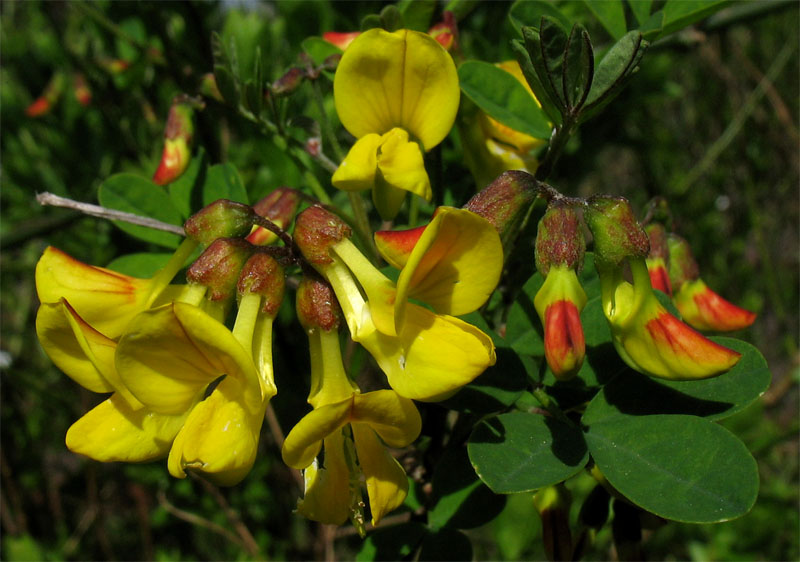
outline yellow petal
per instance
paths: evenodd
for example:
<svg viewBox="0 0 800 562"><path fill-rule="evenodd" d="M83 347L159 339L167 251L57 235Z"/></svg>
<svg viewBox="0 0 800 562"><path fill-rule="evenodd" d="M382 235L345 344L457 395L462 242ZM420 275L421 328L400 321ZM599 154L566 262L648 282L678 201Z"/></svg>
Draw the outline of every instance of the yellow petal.
<svg viewBox="0 0 800 562"><path fill-rule="evenodd" d="M358 139L333 175L331 181L334 187L346 191L356 191L372 189L375 183L375 177L377 166L377 158L378 148L381 142L381 137L377 134L368 134Z"/></svg>
<svg viewBox="0 0 800 562"><path fill-rule="evenodd" d="M66 445L72 451L102 462L143 462L162 457L166 455L187 414L171 415L161 415L145 409L133 411L117 393L90 411L71 426L66 435Z"/></svg>
<svg viewBox="0 0 800 562"><path fill-rule="evenodd" d="M247 388L235 378L226 377L207 398L194 407L176 438L169 455L168 468L173 477L185 478L185 469L199 472L218 485L230 486L240 482L251 469L256 457L261 427L266 406L266 401L254 404L247 400Z"/></svg>
<svg viewBox="0 0 800 562"><path fill-rule="evenodd" d="M87 265L52 247L48 247L43 254L36 266L36 284L39 300L43 303L53 303L65 298L82 318L97 330L110 338L115 339L120 335L130 320L141 311L150 292L150 280L134 278L103 268Z"/></svg>
<svg viewBox="0 0 800 562"><path fill-rule="evenodd" d="M336 431L324 440L325 452L324 467L320 468L316 459L304 470L305 489L304 496L298 503L298 512L311 520L327 524L339 525L345 522L349 516L350 506L350 473L344 457L344 440L341 431Z"/></svg>
<svg viewBox="0 0 800 562"><path fill-rule="evenodd" d="M282 450L282 456L285 463L294 468L302 469L310 465L319 452L323 439L349 422L353 403L352 396L339 402L326 405L311 411L298 422L286 437Z"/></svg>
<svg viewBox="0 0 800 562"><path fill-rule="evenodd" d="M116 356L117 370L124 383L141 402L157 412L174 414L184 411L202 394L207 385L223 374L238 379L252 396L262 397L259 378L251 358L227 328L198 308L184 303L173 303L143 312L131 321L128 330L118 344Z"/></svg>
<svg viewBox="0 0 800 562"><path fill-rule="evenodd" d="M418 437L421 429L421 420L418 410L412 401L399 395L391 390L378 390L354 396L351 418L354 422L359 422L367 424L390 446L399 448L407 446Z"/></svg>
<svg viewBox="0 0 800 562"><path fill-rule="evenodd" d="M408 489L408 480L402 467L379 440L375 432L368 426L364 424L354 423L352 427L355 444L359 462L365 477L373 525L377 525L384 515L399 507L405 500Z"/></svg>
<svg viewBox="0 0 800 562"><path fill-rule="evenodd" d="M399 128L395 128L384 134L382 138L377 164L379 170L384 181L391 187L411 192L427 200L431 200L432 194L429 178L424 166L423 156L418 143L409 141L408 133L404 130Z"/></svg>
<svg viewBox="0 0 800 562"><path fill-rule="evenodd" d="M350 44L339 63L334 80L334 97L337 112L344 127L357 138L373 133L383 134L395 127L400 127L411 133L428 150L438 144L447 136L454 122L459 103L460 93L456 69L452 59L436 40L425 34L404 29L391 33L376 28L363 33Z"/></svg>
<svg viewBox="0 0 800 562"><path fill-rule="evenodd" d="M406 310L406 320L402 332L396 337L391 337L376 331L360 342L371 353L387 376L389 384L398 394L407 398L423 401L437 401L446 398L479 375L496 360L494 346L490 338L477 328L454 317L439 315L417 305L409 303Z"/></svg>
<svg viewBox="0 0 800 562"><path fill-rule="evenodd" d="M428 304L441 314L461 315L475 310L484 304L498 283L503 268L503 249L498 233L489 221L470 211L440 206L439 211L420 237L398 279L395 306L395 322L403 322L405 303L409 297L418 299Z"/></svg>
<svg viewBox="0 0 800 562"><path fill-rule="evenodd" d="M66 306L64 302L42 303L37 313L36 322L36 329L39 341L48 356L58 368L83 387L94 392L114 392L114 388L88 356L82 343L77 337L70 320L71 316L66 310ZM97 337L108 339L97 332ZM111 340L107 340L113 346L117 345Z"/></svg>

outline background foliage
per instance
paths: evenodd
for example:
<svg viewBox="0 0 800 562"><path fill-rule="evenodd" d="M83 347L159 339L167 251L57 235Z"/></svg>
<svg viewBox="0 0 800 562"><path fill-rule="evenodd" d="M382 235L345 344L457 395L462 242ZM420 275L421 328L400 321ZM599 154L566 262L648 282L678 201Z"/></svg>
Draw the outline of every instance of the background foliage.
<svg viewBox="0 0 800 562"><path fill-rule="evenodd" d="M52 244L87 263L104 264L125 253L158 250L103 221L36 204L34 193L44 191L94 203L102 180L119 171L149 177L158 163L165 116L175 93L196 93L202 74L211 71L211 31L236 44L241 68L252 68L255 46L260 46L263 76L274 80L297 61L303 39L330 30L354 31L363 17L384 6L375 2L173 3L63 3L9 2L2 3L0 87L2 172L1 272L2 492L2 557L8 559L247 559L369 558L375 554L404 552L389 527L364 543L347 528L334 531L289 514L299 494L267 431L253 473L238 487L220 490L198 479L171 480L161 462L145 465L103 465L69 454L62 441L66 430L96 399L63 376L40 350L32 327L37 305L32 270L45 245ZM751 5L734 3L705 21L653 44L636 76L619 97L572 140L549 182L568 194L612 193L627 196L638 209L655 193L668 196L683 236L690 240L707 283L729 299L759 313L757 322L739 336L762 350L773 374L772 387L756 404L724 421L757 458L761 480L759 499L751 513L733 522L703 526L672 523L646 531L645 552L653 559L798 559L798 304L798 5L787 1L750 13ZM250 123L211 103L198 117L198 139L210 163L230 163L238 169L251 202L278 185L299 186L305 179L283 150ZM499 501L470 474L447 473L444 462L440 479L453 478L458 494L483 494L495 520L468 531L476 559L543 559L539 518L527 493ZM462 51L490 62L514 58L508 41L515 35L507 18L510 3L470 4L460 24ZM33 119L24 110L43 90L54 72L83 73L92 91L92 104L82 108L67 88L50 114ZM303 336L288 322L275 341L277 384L283 389L308 370L305 351L287 344ZM561 2L561 10L584 23L597 44L612 37L584 2ZM455 135L443 147L444 182L464 187L464 201L472 183L466 168L454 159ZM442 523L457 515L457 496L440 497L428 517ZM291 418L293 408L303 408L305 389L300 388L277 403L279 418ZM610 530L603 529L587 559L612 557ZM308 91L301 89L291 102L313 116L317 110ZM587 494L594 482L588 475L569 481L574 494ZM458 534L451 553L423 550L424 557L458 556ZM106 67L114 59L127 61L127 71L115 74ZM410 522L405 533L424 532Z"/></svg>

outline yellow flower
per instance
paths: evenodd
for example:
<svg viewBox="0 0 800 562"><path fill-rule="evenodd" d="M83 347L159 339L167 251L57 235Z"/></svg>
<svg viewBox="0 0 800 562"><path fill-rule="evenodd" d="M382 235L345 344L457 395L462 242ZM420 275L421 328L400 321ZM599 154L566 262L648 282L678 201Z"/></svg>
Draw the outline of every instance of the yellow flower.
<svg viewBox="0 0 800 562"><path fill-rule="evenodd" d="M155 459L166 455L175 436L183 424L188 411L171 414L161 414L147 408L132 395L119 376L114 365L114 355L118 344L88 325L63 298L58 303L44 303L40 306L36 320L37 335L45 351L57 367L88 390L99 393L114 392L110 397L83 416L71 426L66 435L66 446L72 451L102 462L122 461L127 462L141 462Z"/></svg>
<svg viewBox="0 0 800 562"><path fill-rule="evenodd" d="M334 96L336 109L342 124L357 140L331 180L335 187L346 190L373 190L373 200L382 217L388 221L396 215L407 190L429 200L431 196L430 185L421 154L439 144L449 133L456 116L460 95L457 72L452 59L437 41L426 34L404 29L391 33L376 28L361 34L348 46L338 66L334 80Z"/></svg>
<svg viewBox="0 0 800 562"><path fill-rule="evenodd" d="M371 353L387 376L390 386L402 396L423 401L441 400L471 381L496 361L491 338L475 327L447 313L465 314L482 305L497 283L502 265L502 250L498 234L488 221L468 211L444 208L422 233L410 252L397 287L366 259L347 237L349 233L336 226L338 219L320 207L311 207L298 216L295 238L302 252L334 288L353 340L359 342ZM430 301L436 312L407 301L409 295ZM398 250L393 259L404 259Z"/></svg>
<svg viewBox="0 0 800 562"><path fill-rule="evenodd" d="M421 419L412 401L390 390L382 390L361 394L358 388L347 376L343 367L337 330L304 323L308 335L311 355L311 388L308 401L315 409L302 418L286 438L282 451L283 460L290 466L304 470L305 484L304 498L298 503L298 511L310 519L330 524L341 524L350 517L359 530L364 530L360 506L360 474L364 475L373 524L377 524L384 515L402 505L407 493L408 483L404 470L383 444L381 440L391 447L405 447L415 440L421 430ZM324 445L324 466L320 466L317 456ZM301 298L309 294L298 291L298 310Z"/></svg>

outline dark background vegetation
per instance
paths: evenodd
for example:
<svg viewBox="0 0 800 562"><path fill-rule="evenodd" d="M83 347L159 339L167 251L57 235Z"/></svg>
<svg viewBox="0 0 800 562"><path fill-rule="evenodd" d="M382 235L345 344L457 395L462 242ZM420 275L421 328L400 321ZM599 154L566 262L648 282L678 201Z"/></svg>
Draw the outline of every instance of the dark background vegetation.
<svg viewBox="0 0 800 562"><path fill-rule="evenodd" d="M85 262L103 265L122 254L150 249L104 221L36 204L35 194L43 191L95 203L97 187L107 176L124 170L150 177L160 155L162 129L171 98L179 92L196 93L201 74L211 71L210 32L260 44L271 80L295 63L303 38L330 30L355 30L362 16L379 11L382 4L309 2L237 3L29 2L2 2L0 83L2 172L0 380L2 384L1 517L3 559L299 559L354 556L360 541L340 529L339 535L290 513L298 494L267 431L253 473L234 489L218 489L198 479L170 479L163 462L141 465L104 465L72 455L63 445L66 428L98 400L55 369L39 347L33 328L37 302L32 271L45 246L53 244ZM760 463L761 494L752 512L738 520L704 527L672 523L645 534L645 551L651 559L798 560L798 222L798 3L788 2L749 18L725 20L724 13L653 45L632 83L604 112L584 125L561 160L550 182L567 194L611 193L627 196L639 210L653 194L669 198L681 234L691 242L707 284L732 301L759 313L755 325L736 335L758 346L774 373L772 386L759 403L725 423L743 439ZM280 184L300 186L300 176L274 144L224 108L212 104L200 115L198 137L213 162L230 161L238 167L253 200ZM514 497L496 521L471 532L477 559L542 558L538 520L527 497ZM507 3L479 3L460 24L466 56L490 61L511 58ZM56 72L83 72L94 95L89 107L80 107L67 89L51 113L33 120L24 111ZM279 386L306 375L307 359L290 355L297 332L276 335L276 369ZM611 557L609 533L602 531L588 559ZM129 71L116 76L103 69L104 58L122 58L131 62ZM455 165L446 178L471 188L465 168ZM596 44L609 39L590 16L583 17ZM145 53L148 44L165 54L165 64L155 64ZM584 14L583 4L566 3L565 10ZM298 390L296 404L302 404L304 389Z"/></svg>

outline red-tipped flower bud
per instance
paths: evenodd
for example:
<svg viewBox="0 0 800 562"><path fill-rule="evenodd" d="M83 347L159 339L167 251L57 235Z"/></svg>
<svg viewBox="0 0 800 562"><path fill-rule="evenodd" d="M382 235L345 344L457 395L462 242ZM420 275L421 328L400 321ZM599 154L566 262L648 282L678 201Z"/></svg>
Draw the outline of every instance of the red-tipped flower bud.
<svg viewBox="0 0 800 562"><path fill-rule="evenodd" d="M687 241L676 235L670 234L667 240L670 256L670 277L675 288L673 301L686 322L697 329L723 332L741 329L751 325L756 318L756 314L734 305L711 290L699 276L698 267Z"/></svg>
<svg viewBox="0 0 800 562"><path fill-rule="evenodd" d="M153 177L153 181L159 185L165 185L174 181L183 174L189 163L191 146L194 130L192 119L195 109L203 109L203 102L182 95L175 98L170 109L164 135L165 141L160 163Z"/></svg>
<svg viewBox="0 0 800 562"><path fill-rule="evenodd" d="M279 187L252 207L257 214L269 220L285 231L294 217L300 202L300 197L295 190L285 187ZM247 237L248 241L256 245L269 245L277 239L278 235L265 228L256 226Z"/></svg>
<svg viewBox="0 0 800 562"><path fill-rule="evenodd" d="M333 289L327 282L316 276L305 276L298 287L296 295L296 307L298 319L303 327L308 331L318 328L328 332L338 329L341 323L342 313Z"/></svg>
<svg viewBox="0 0 800 562"><path fill-rule="evenodd" d="M596 261L615 266L621 264L624 259L630 257L638 257L645 258L649 252L649 241L647 235L637 221L628 200L622 197L602 196L597 196L589 199L583 215L594 238L594 252Z"/></svg>
<svg viewBox="0 0 800 562"><path fill-rule="evenodd" d="M294 234L294 240L306 259L313 265L321 265L333 263L328 251L331 246L345 238L349 238L353 231L337 216L317 205L308 208L297 216Z"/></svg>
<svg viewBox="0 0 800 562"><path fill-rule="evenodd" d="M240 271L237 286L239 294L250 293L256 293L265 299L261 311L273 318L277 313L285 292L285 276L283 268L273 257L261 251L257 251L247 261Z"/></svg>
<svg viewBox="0 0 800 562"><path fill-rule="evenodd" d="M441 22L435 24L428 30L428 34L439 42L445 50L450 51L457 47L457 39L458 35L457 24L453 12L449 11L445 11Z"/></svg>
<svg viewBox="0 0 800 562"><path fill-rule="evenodd" d="M73 92L75 97L79 104L85 107L91 103L92 94L87 84L84 76L80 73L76 73L73 77Z"/></svg>
<svg viewBox="0 0 800 562"><path fill-rule="evenodd" d="M55 104L58 100L62 92L64 84L64 77L61 72L57 72L53 76L40 96L26 108L26 115L30 117L37 117L45 114L52 110Z"/></svg>
<svg viewBox="0 0 800 562"><path fill-rule="evenodd" d="M356 39L361 33L357 31L355 32L327 32L323 33L322 38L326 41L334 45L343 51Z"/></svg>
<svg viewBox="0 0 800 562"><path fill-rule="evenodd" d="M661 291L671 296L672 290L668 272L669 254L667 243L667 234L664 226L659 223L651 223L644 228L648 235L650 246L650 251L646 261L647 266L653 288Z"/></svg>
<svg viewBox="0 0 800 562"><path fill-rule="evenodd" d="M215 301L228 299L236 293L240 273L245 263L256 249L245 240L238 238L221 238L214 241L187 270L186 279L191 283L203 285L209 289L208 296L209 300Z"/></svg>
<svg viewBox="0 0 800 562"><path fill-rule="evenodd" d="M252 207L244 204L224 199L220 199L208 205L193 215L185 222L184 227L187 236L206 246L210 244L217 238L224 238L243 237L251 231L255 216L255 212Z"/></svg>

